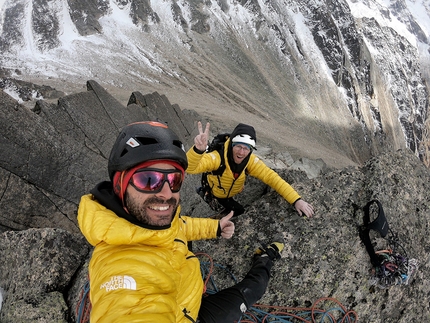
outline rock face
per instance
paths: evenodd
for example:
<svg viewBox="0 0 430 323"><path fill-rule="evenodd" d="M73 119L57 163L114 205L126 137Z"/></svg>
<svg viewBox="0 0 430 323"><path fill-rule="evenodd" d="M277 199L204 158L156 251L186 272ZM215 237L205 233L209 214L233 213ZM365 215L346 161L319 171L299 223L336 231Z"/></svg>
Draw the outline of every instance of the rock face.
<svg viewBox="0 0 430 323"><path fill-rule="evenodd" d="M0 279L5 295L0 316L1 322L67 322L67 317L69 310L64 297L76 272L88 253L89 249L86 245L83 237L60 229L29 229L24 231L9 231L0 235L0 246L1 266Z"/></svg>
<svg viewBox="0 0 430 323"><path fill-rule="evenodd" d="M62 228L71 232L78 232L76 225L76 207L80 197L87 192L98 182L107 178L107 170L99 165L105 165L112 145L120 128L133 121L155 119L170 120L169 125L187 142L193 127L189 118L185 117L177 105L170 105L166 97L157 93L143 95L137 92L132 94L129 105L125 108L97 83L89 80L88 91L60 98L57 105L50 104L40 100L31 111L19 104L5 93L0 91L0 97L2 108L0 112L1 134L0 145L3 151L11 153L2 157L0 172L2 173L0 186L3 193L0 203L2 211L1 231L51 227ZM19 213L14 202L17 195L20 195ZM172 113L176 114L172 119L168 116Z"/></svg>
<svg viewBox="0 0 430 323"><path fill-rule="evenodd" d="M315 207L316 215L310 219L300 217L291 206L276 193L255 179L249 177L246 188L238 197L248 210L236 220L236 233L232 240L218 240L193 242L193 251L209 254L216 263L226 266L240 280L249 267L253 251L262 243L269 243L278 232L283 234L286 244L280 260L275 265L269 287L260 304L307 307L321 297L332 297L357 313L360 322L389 323L428 321L430 286L426 273L430 270L428 240L430 224L430 172L412 151L404 149L371 157L364 165L339 169L328 168L321 160L294 160L285 152L275 154L267 147L258 147L261 156L307 200ZM190 148L194 134L194 122L201 119L197 113L181 109L159 93L143 94L137 91L131 94L128 105L124 107L95 81L87 81L87 92L61 97L56 105L40 100L31 111L0 91L1 151L0 168L0 211L0 286L3 299L0 315L0 322L76 322L76 307L87 279L87 263L92 250L77 229L76 214L80 196L87 193L95 184L107 178L107 156L119 129L127 123L144 119L159 119L168 122ZM358 227L363 224L362 207L373 198L381 201L390 227L401 243L400 254L419 261L419 269L407 285L393 286L384 290L372 287L369 282L372 267L369 256L358 235ZM188 175L181 192L183 214L205 218L213 213L194 191L200 180L199 175ZM228 274L216 272L214 278L220 288L233 284ZM389 242L373 232L371 238L376 250L388 248ZM214 121L214 129L223 127Z"/></svg>

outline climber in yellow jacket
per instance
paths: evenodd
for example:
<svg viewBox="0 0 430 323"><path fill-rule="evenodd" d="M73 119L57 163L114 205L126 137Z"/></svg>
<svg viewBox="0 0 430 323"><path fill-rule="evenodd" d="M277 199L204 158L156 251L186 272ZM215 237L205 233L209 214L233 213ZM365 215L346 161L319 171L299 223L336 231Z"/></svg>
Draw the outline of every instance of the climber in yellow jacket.
<svg viewBox="0 0 430 323"><path fill-rule="evenodd" d="M204 286L199 261L187 247L188 241L221 237L230 239L234 233L234 223L230 220L232 213L219 220L182 216L179 204L180 190L188 163L183 146L178 137L164 124L157 122L137 122L124 127L117 138L109 158L108 169L110 180L98 184L89 194L82 196L78 211L78 221L80 229L88 241L94 248L89 265L90 297L92 306L90 323L146 322L151 323L193 322L212 323L237 321L244 311L255 303L264 293L267 286L273 261L278 258L283 247L282 241L276 241L267 247L258 249L249 272L242 281L215 294L203 297Z"/></svg>
<svg viewBox="0 0 430 323"><path fill-rule="evenodd" d="M313 206L302 199L300 195L283 179L273 170L266 165L262 160L252 153L256 145L256 133L254 127L242 123L238 124L224 144L224 148L222 151L223 157L217 150L206 153L208 143L210 123L207 123L204 132L201 122L198 122L198 127L199 133L194 139L194 146L187 151L188 164L187 173L192 174L198 174L203 173L207 175L203 181L202 186L198 192L215 211L221 211L222 215L228 214L232 210L235 217L245 212L244 207L232 198L244 189L245 180L247 175L257 178L274 189L297 210L300 215L304 214L308 217L312 217L314 213ZM216 173L223 163L225 168L222 174Z"/></svg>

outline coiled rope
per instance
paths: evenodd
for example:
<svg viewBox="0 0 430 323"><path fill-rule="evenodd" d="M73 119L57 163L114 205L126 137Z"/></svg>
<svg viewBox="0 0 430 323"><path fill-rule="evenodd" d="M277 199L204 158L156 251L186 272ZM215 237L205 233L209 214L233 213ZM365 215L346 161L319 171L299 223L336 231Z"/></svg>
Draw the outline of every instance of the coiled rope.
<svg viewBox="0 0 430 323"><path fill-rule="evenodd" d="M302 307L275 306L259 304L255 304L244 313L238 323L263 323L267 322L278 323L297 323L301 322L306 323L358 323L358 316L356 312L352 310L347 310L340 302L333 298L324 297L317 300L310 308ZM238 282L236 278L227 267L214 263L212 258L208 254L202 253L196 253L196 256L199 257L202 275L205 286L205 294L213 294L219 291L213 275L215 269L218 268L225 271L236 284Z"/></svg>

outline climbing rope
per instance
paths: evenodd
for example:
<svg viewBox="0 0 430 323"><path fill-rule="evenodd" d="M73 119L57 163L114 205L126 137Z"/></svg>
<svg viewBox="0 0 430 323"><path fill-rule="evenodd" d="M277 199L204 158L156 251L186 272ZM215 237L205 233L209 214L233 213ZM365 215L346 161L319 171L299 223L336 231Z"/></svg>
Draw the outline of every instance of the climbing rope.
<svg viewBox="0 0 430 323"><path fill-rule="evenodd" d="M282 306L274 306L259 304L255 304L245 312L237 323L264 323L268 322L277 323L333 323L358 323L358 315L354 311L346 309L340 302L333 298L320 298L309 308L302 308ZM196 256L199 257L202 275L205 286L205 294L213 294L219 291L213 276L214 270L217 268L225 271L236 284L237 278L224 266L214 263L212 258L208 254L202 253L196 253Z"/></svg>
<svg viewBox="0 0 430 323"><path fill-rule="evenodd" d="M294 323L298 322L311 323L324 323L328 322L333 323L354 323L358 322L358 317L356 313L350 310L348 311L340 302L333 298L320 298L315 302L311 308L301 308L281 306L272 306L257 304L253 305L242 317L238 323L258 323L271 322Z"/></svg>
<svg viewBox="0 0 430 323"><path fill-rule="evenodd" d="M89 297L90 285L89 280L87 280L80 292L79 299L75 311L76 319L76 323L89 323L90 319L91 305Z"/></svg>

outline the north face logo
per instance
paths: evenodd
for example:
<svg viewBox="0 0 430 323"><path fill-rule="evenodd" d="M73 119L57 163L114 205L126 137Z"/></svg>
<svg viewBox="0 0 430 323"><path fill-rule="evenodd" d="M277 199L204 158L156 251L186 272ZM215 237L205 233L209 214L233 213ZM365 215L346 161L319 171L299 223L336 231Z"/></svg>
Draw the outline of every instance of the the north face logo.
<svg viewBox="0 0 430 323"><path fill-rule="evenodd" d="M112 276L110 280L110 281L101 284L100 289L106 289L107 292L114 290L121 289L125 289L136 290L136 282L133 277L128 276L124 275L126 276Z"/></svg>

